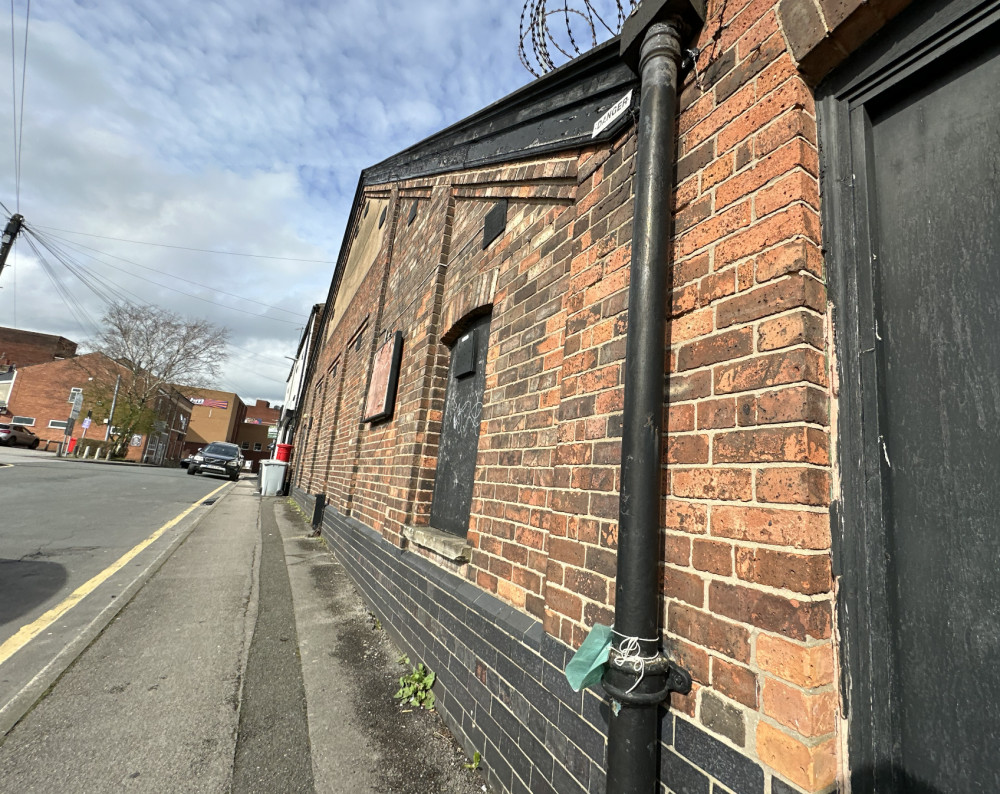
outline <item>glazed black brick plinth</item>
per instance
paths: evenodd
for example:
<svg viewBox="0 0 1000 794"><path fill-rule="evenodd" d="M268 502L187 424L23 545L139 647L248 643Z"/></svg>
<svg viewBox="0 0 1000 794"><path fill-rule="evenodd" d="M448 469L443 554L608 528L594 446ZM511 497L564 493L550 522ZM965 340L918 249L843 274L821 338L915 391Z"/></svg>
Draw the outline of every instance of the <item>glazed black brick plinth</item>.
<svg viewBox="0 0 1000 794"><path fill-rule="evenodd" d="M321 533L386 631L413 662L422 662L437 674L435 689L438 710L470 756L478 750L492 791L522 794L604 793L608 706L599 687L573 693L562 671L574 651L544 632L540 622L420 556L399 549L356 520L327 507ZM764 773L759 766L694 725L664 709L661 720L661 791L677 794L707 794L730 791L739 794L764 794ZM293 498L309 515L315 497L295 488Z"/></svg>

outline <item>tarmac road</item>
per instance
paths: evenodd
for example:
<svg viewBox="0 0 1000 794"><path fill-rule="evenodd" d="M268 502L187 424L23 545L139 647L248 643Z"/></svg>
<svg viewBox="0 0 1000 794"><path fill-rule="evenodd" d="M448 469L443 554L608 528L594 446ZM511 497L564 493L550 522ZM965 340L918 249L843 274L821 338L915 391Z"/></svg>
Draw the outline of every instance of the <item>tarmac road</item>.
<svg viewBox="0 0 1000 794"><path fill-rule="evenodd" d="M52 453L0 447L0 464L12 464L0 468L0 644L59 602L178 514L227 481L215 478L185 477L185 470L113 465L56 458Z"/></svg>

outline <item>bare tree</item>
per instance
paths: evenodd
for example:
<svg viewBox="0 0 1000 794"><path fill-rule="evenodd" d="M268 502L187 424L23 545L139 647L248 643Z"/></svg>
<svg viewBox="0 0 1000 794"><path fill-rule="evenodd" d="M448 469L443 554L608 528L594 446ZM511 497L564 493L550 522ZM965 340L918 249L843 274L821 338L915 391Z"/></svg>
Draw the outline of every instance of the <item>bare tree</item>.
<svg viewBox="0 0 1000 794"><path fill-rule="evenodd" d="M95 389L102 392L101 401L108 407L116 379L121 376L114 415L111 420L117 431L111 436L114 443L113 454L122 454L133 433L147 433L155 420L155 406L158 396L176 384L195 386L208 385L210 379L218 375L220 367L227 357L229 330L204 320L190 320L161 308L125 303L110 304L102 319L103 331L87 345L106 356L107 365L96 380Z"/></svg>

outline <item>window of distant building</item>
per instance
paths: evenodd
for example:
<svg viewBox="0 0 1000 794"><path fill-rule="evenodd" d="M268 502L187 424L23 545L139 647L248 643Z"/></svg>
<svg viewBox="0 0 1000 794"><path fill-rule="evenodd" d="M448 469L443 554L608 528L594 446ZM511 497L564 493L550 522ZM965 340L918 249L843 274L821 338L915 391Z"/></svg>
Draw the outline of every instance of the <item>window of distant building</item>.
<svg viewBox="0 0 1000 794"><path fill-rule="evenodd" d="M431 526L463 537L467 533L470 515L478 450L488 344L491 318L487 315L472 322L454 344L451 352L430 519Z"/></svg>
<svg viewBox="0 0 1000 794"><path fill-rule="evenodd" d="M241 448L244 450L249 450L250 444L248 441L245 441L241 443Z"/></svg>
<svg viewBox="0 0 1000 794"><path fill-rule="evenodd" d="M12 368L5 371L0 371L0 408L5 408L12 388L14 379L16 375L16 371Z"/></svg>
<svg viewBox="0 0 1000 794"><path fill-rule="evenodd" d="M48 423L48 428L55 429L65 429L68 425L68 420L50 420Z"/></svg>
<svg viewBox="0 0 1000 794"><path fill-rule="evenodd" d="M13 416L10 422L11 424L27 426L35 426L35 417Z"/></svg>
<svg viewBox="0 0 1000 794"><path fill-rule="evenodd" d="M260 442L256 442L253 446L253 450L256 451L261 451L262 449L262 445Z"/></svg>

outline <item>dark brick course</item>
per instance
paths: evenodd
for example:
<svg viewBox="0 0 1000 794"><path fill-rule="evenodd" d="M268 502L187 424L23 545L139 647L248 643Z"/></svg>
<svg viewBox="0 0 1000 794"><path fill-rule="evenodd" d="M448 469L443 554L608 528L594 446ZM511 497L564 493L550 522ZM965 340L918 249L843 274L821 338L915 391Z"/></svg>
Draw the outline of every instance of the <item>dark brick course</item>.
<svg viewBox="0 0 1000 794"><path fill-rule="evenodd" d="M569 794L605 791L606 735L609 710L599 688L573 693L562 672L572 653L571 649L543 631L540 623L419 556L402 551L361 523L328 506L324 518L323 535L373 611L405 654L430 666L438 675L436 689L438 709L469 755L479 750L489 783L495 791ZM764 771L755 763L709 735L699 727L664 710L661 722L661 776L664 792L710 794L712 777L730 787L735 794L764 794ZM293 497L309 513L313 497L296 488Z"/></svg>

